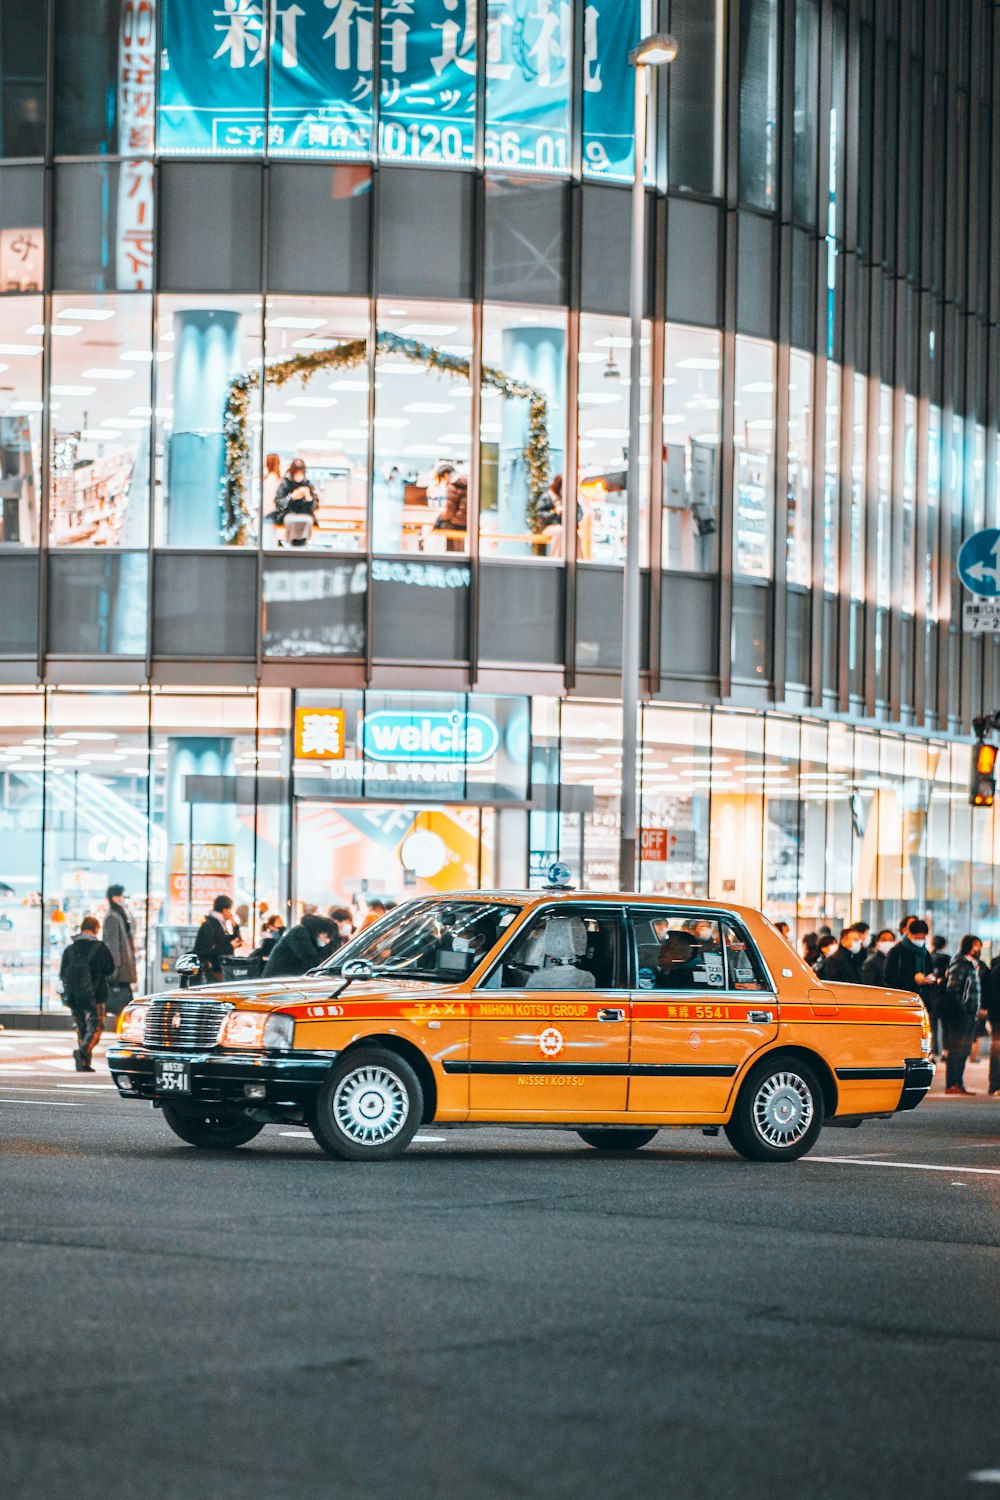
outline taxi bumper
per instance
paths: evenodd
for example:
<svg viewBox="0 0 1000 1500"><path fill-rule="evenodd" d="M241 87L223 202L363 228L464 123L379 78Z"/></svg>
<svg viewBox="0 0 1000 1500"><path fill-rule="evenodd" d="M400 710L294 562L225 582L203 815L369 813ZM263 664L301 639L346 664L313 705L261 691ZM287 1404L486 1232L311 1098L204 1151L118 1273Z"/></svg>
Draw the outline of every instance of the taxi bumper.
<svg viewBox="0 0 1000 1500"><path fill-rule="evenodd" d="M913 1110L922 1102L929 1090L934 1077L935 1065L926 1058L905 1060L905 1073L900 1100L896 1108L896 1112Z"/></svg>
<svg viewBox="0 0 1000 1500"><path fill-rule="evenodd" d="M154 1052L143 1047L118 1045L108 1050L106 1061L121 1098L179 1102L187 1100L228 1105L245 1109L309 1110L329 1072L337 1054L297 1052L278 1054L227 1051L193 1052L174 1050ZM157 1079L157 1062L183 1065L185 1089L165 1089Z"/></svg>

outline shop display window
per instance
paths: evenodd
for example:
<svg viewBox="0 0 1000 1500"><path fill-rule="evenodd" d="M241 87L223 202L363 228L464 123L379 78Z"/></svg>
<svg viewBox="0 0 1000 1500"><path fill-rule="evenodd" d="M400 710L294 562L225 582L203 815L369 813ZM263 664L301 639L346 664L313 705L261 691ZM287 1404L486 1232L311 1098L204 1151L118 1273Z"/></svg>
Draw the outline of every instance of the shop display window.
<svg viewBox="0 0 1000 1500"><path fill-rule="evenodd" d="M264 549L365 552L368 497L369 402L370 376L368 303L362 299L268 298L265 312L264 345L262 516L260 526Z"/></svg>
<svg viewBox="0 0 1000 1500"><path fill-rule="evenodd" d="M261 376L263 307L261 298L193 294L157 297L154 369L154 508L158 546L197 548L256 544L259 530L263 454ZM241 417L237 443L227 451L226 422L227 402L232 415L233 380L250 375L258 377L238 410Z"/></svg>
<svg viewBox="0 0 1000 1500"><path fill-rule="evenodd" d="M525 307L487 307L483 319L483 361L485 370L481 396L480 553L484 557L561 558L565 556L562 485L564 464L566 411L565 401L566 345L565 314L553 310L545 312ZM540 455L545 459L546 474L536 479L533 469ZM511 384L525 394L507 394ZM543 413L536 396L544 402Z"/></svg>
<svg viewBox="0 0 1000 1500"><path fill-rule="evenodd" d="M733 572L768 579L772 574L773 497L774 489L774 345L763 341L737 335L736 342L734 415L735 512L733 534Z"/></svg>
<svg viewBox="0 0 1000 1500"><path fill-rule="evenodd" d="M711 763L709 714L696 711L643 709L642 723L639 886L642 891L679 896L705 897L708 893L709 807Z"/></svg>
<svg viewBox="0 0 1000 1500"><path fill-rule="evenodd" d="M43 811L45 804L45 693L4 691L0 692L0 828L3 832L0 863L0 1009L34 1009L40 1005L43 961L49 939L42 906Z"/></svg>
<svg viewBox="0 0 1000 1500"><path fill-rule="evenodd" d="M377 554L468 552L471 403L469 366L472 350L472 313L466 304L381 300L377 308L379 344L375 362L375 392L373 502L373 548Z"/></svg>
<svg viewBox="0 0 1000 1500"><path fill-rule="evenodd" d="M41 481L42 370L43 336L42 297L13 295L0 297L0 544L37 547L39 540L39 493Z"/></svg>
<svg viewBox="0 0 1000 1500"><path fill-rule="evenodd" d="M813 356L794 349L790 352L789 373L787 506L786 519L786 575L788 583L809 586L812 575L811 552L812 513Z"/></svg>
<svg viewBox="0 0 1000 1500"><path fill-rule="evenodd" d="M578 444L577 554L580 561L622 564L625 556L627 516L627 462L629 427L631 341L628 319L584 314L580 318ZM644 321L641 339L642 367L640 382L640 552L642 565L648 565L650 361L650 326Z"/></svg>
<svg viewBox="0 0 1000 1500"><path fill-rule="evenodd" d="M718 566L718 495L721 406L720 394L721 340L718 332L669 323L666 329L663 426L663 508L662 567L683 573L715 571Z"/></svg>
<svg viewBox="0 0 1000 1500"><path fill-rule="evenodd" d="M69 294L53 297L51 326L51 427L49 541L55 547L74 546L139 548L147 545L149 524L151 403L153 353L151 296L139 293L106 297Z"/></svg>

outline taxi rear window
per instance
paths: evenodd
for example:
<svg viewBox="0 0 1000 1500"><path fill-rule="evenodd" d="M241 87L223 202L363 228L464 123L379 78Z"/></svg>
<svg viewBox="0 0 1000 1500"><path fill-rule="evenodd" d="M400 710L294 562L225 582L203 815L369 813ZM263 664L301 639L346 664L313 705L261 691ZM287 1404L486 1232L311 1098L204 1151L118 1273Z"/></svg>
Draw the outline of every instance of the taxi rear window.
<svg viewBox="0 0 1000 1500"><path fill-rule="evenodd" d="M697 992L768 989L769 985L755 950L741 926L732 920L697 914L654 909L647 911L632 911L632 923L636 945L637 986L639 990L678 990Z"/></svg>

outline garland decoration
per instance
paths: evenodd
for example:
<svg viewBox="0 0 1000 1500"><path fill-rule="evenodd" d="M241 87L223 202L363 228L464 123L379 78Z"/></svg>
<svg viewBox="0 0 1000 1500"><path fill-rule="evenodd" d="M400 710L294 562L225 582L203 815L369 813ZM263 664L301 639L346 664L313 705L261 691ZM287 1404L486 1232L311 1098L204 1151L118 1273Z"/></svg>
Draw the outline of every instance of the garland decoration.
<svg viewBox="0 0 1000 1500"><path fill-rule="evenodd" d="M247 428L251 393L260 386L260 370L239 373L231 379L224 409L225 471L221 484L220 506L223 541L241 546L246 541L253 519L247 504L247 477L252 462ZM483 384L499 391L503 398L529 400L529 432L523 453L528 482L527 524L533 533L541 530L537 507L549 484L550 454L547 421L547 400L541 391L493 367L483 366ZM322 370L355 368L367 361L367 340L360 339L304 353L265 367L264 385L280 387L297 378L305 383ZM470 379L470 359L385 331L376 336L376 353L398 355L436 372Z"/></svg>

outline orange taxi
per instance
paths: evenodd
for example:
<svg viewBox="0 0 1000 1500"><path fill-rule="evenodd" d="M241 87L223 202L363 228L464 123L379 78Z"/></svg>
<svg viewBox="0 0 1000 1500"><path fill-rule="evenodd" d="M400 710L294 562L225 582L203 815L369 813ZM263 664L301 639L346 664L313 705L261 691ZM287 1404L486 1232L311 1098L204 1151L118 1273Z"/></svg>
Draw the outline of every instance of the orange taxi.
<svg viewBox="0 0 1000 1500"><path fill-rule="evenodd" d="M921 1002L907 992L822 983L757 911L714 902L548 890L432 896L408 901L359 934L308 977L218 985L141 999L124 1010L107 1062L122 1098L151 1100L176 1135L192 1145L224 1149L249 1142L267 1123L304 1123L329 1155L349 1160L384 1160L401 1154L421 1125L485 1123L567 1129L598 1150L635 1150L667 1127L703 1127L752 1160L793 1160L812 1148L823 1125L851 1125L917 1107L933 1081L929 1025Z"/></svg>

